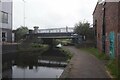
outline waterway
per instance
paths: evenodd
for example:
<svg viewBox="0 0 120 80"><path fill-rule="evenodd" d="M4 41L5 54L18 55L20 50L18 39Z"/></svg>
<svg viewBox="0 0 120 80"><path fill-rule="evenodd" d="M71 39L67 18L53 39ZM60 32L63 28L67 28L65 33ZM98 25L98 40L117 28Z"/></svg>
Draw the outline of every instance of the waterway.
<svg viewBox="0 0 120 80"><path fill-rule="evenodd" d="M22 79L27 78L59 78L62 73L64 70L64 69L67 65L67 57L62 53L58 50L57 49L55 50L49 50L41 54L37 53L9 53L3 55L3 58L2 60L3 62L2 66L3 70L2 68L3 75L2 73L3 78L9 78L13 79L18 78L24 78Z"/></svg>

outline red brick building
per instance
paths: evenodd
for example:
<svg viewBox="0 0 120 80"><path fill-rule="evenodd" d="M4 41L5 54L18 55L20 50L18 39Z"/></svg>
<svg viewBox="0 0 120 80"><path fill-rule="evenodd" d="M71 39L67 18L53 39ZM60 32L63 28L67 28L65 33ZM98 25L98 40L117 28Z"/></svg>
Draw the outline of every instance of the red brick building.
<svg viewBox="0 0 120 80"><path fill-rule="evenodd" d="M98 2L93 13L93 22L94 28L96 39L96 46L99 50L100 52L104 52L109 56L114 57L120 55L120 2L104 2L100 3Z"/></svg>

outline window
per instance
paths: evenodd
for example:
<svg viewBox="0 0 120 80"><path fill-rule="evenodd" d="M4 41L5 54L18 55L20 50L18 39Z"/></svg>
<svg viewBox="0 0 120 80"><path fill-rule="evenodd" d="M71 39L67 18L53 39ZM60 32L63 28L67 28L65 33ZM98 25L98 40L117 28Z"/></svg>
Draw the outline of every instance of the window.
<svg viewBox="0 0 120 80"><path fill-rule="evenodd" d="M2 11L2 23L8 23L8 13Z"/></svg>
<svg viewBox="0 0 120 80"><path fill-rule="evenodd" d="M95 27L94 25L95 29L95 36L97 36L97 20L95 20Z"/></svg>
<svg viewBox="0 0 120 80"><path fill-rule="evenodd" d="M2 32L2 41L6 41L7 39L7 37L6 32Z"/></svg>

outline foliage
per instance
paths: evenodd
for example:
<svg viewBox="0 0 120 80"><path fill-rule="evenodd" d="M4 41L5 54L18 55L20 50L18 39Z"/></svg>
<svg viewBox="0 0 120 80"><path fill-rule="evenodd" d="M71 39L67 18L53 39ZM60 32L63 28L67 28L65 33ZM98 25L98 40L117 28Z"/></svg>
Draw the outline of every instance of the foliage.
<svg viewBox="0 0 120 80"><path fill-rule="evenodd" d="M87 36L85 37L89 38L87 37L92 38L94 37L94 33L92 29L91 27L90 29L90 23L86 22L80 22L76 24L75 25L74 32L78 34L78 35Z"/></svg>
<svg viewBox="0 0 120 80"><path fill-rule="evenodd" d="M17 28L15 32L15 36L16 40L17 41L21 40L24 36L24 35L28 33L28 31L29 31L27 27L22 26L18 28Z"/></svg>
<svg viewBox="0 0 120 80"><path fill-rule="evenodd" d="M88 22L84 23L82 22L80 22L76 24L75 27L74 31L78 34L81 35L86 35L88 33L89 27L90 24Z"/></svg>
<svg viewBox="0 0 120 80"><path fill-rule="evenodd" d="M110 74L114 76L115 77L117 77L118 74L120 74L120 72L118 73L119 70L118 69L117 65L116 60L112 59L113 60L109 60L107 64L107 67L110 72Z"/></svg>
<svg viewBox="0 0 120 80"><path fill-rule="evenodd" d="M70 44L71 42L71 40L69 39L57 39L56 42L57 44L56 45L60 43L65 46L66 45Z"/></svg>
<svg viewBox="0 0 120 80"><path fill-rule="evenodd" d="M89 52L98 58L98 59L103 60L109 60L109 59L106 55L105 53L99 53L98 49L94 48L85 48L87 49L83 49Z"/></svg>
<svg viewBox="0 0 120 80"><path fill-rule="evenodd" d="M72 58L73 56L73 55L69 50L62 48L58 49L62 52L64 53L62 54L65 54L68 59L68 60Z"/></svg>

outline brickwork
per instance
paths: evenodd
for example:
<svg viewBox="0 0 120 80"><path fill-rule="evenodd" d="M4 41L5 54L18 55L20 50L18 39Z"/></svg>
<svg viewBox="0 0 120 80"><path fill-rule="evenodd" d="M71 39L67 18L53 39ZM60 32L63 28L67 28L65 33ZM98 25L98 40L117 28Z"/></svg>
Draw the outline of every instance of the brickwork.
<svg viewBox="0 0 120 80"><path fill-rule="evenodd" d="M118 27L118 19L119 21L117 14L118 16L118 3L114 3L110 2L111 3L106 3L105 7L106 9L105 20L106 18L105 22L106 26L106 41L109 41L109 36L110 32L113 32L111 31L115 32L115 54L117 51L117 35L118 31L117 33ZM106 42L106 53L109 54L109 44L110 43ZM113 12L113 10L114 10L114 11Z"/></svg>
<svg viewBox="0 0 120 80"><path fill-rule="evenodd" d="M120 34L120 15L118 16L119 18L119 22L118 27L118 31ZM118 14L120 14L120 1L119 4L119 10Z"/></svg>
<svg viewBox="0 0 120 80"><path fill-rule="evenodd" d="M120 57L120 17L119 15L119 19L118 30L119 35L118 46L118 54ZM120 1L119 4L119 13L117 14L120 14Z"/></svg>
<svg viewBox="0 0 120 80"><path fill-rule="evenodd" d="M102 21L101 23L102 19L102 16L101 18L102 14L102 10L101 12L102 6L103 5L97 5L96 8L96 10L93 16L94 21L93 22L97 21L96 26L95 25L96 29L97 34L96 32L97 44L97 48L100 50L98 51L102 51L102 37L99 35L102 35L102 29L101 31ZM95 24L94 22L93 24ZM97 16L96 17L96 15L97 15ZM98 45L99 45L99 46L98 47Z"/></svg>
<svg viewBox="0 0 120 80"><path fill-rule="evenodd" d="M115 54L116 52L115 56L118 52L117 53L118 49L118 43L119 45L118 40L118 32L120 32L120 13L119 15L120 11L120 3L116 2L107 2L103 5L104 4L97 4L95 10L93 14L93 23L95 26L93 27L96 28L96 32L97 36L96 37L97 43L97 47L101 53L103 50L103 44L102 46L103 42L102 43L103 39L102 40L103 33L103 27L105 27L104 31L105 29L105 52L108 56L109 55L110 47L110 43L109 38L110 32L114 32L115 34L115 44L114 49L115 47ZM97 19L97 23L96 24L98 25L95 25L95 22ZM105 15L103 15L104 13L105 10Z"/></svg>

